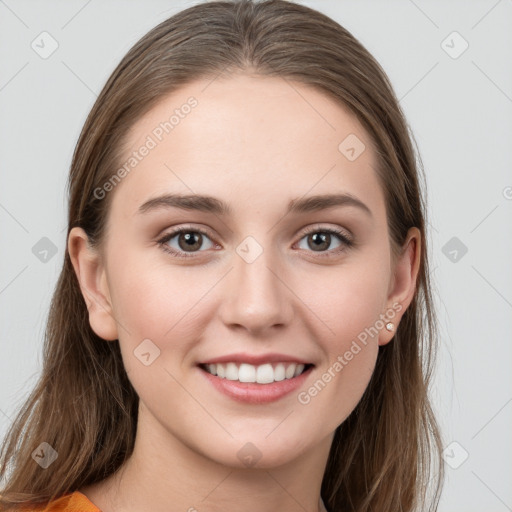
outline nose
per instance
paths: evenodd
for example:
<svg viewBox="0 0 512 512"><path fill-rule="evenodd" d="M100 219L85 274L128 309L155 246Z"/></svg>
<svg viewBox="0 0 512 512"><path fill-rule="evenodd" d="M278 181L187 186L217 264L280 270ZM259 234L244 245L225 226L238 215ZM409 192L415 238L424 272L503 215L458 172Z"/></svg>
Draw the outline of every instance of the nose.
<svg viewBox="0 0 512 512"><path fill-rule="evenodd" d="M285 282L283 273L279 268L278 262L272 255L270 250L264 250L252 263L235 253L233 258L234 268L228 273L226 286L219 311L224 324L231 329L244 329L253 336L262 336L277 328L281 329L290 323L293 316L293 305L291 301L293 296Z"/></svg>

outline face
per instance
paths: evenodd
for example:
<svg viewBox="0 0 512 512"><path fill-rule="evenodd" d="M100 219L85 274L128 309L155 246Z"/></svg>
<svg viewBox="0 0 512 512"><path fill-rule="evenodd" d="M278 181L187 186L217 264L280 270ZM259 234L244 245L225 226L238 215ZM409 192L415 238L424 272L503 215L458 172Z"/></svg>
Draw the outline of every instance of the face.
<svg viewBox="0 0 512 512"><path fill-rule="evenodd" d="M127 171L113 189L105 239L91 292L97 294L89 309L92 328L104 339L118 339L127 373L142 403L139 422L206 458L230 466L240 467L255 459L262 468L287 463L306 453L331 435L361 400L375 366L379 347L394 336L383 327L388 320L397 324L406 295L404 287L397 291L392 264L384 196L376 175L376 161L369 136L351 113L317 90L281 79L240 75L232 78L193 82L165 99L131 128L126 148ZM209 196L201 200L177 196Z"/></svg>

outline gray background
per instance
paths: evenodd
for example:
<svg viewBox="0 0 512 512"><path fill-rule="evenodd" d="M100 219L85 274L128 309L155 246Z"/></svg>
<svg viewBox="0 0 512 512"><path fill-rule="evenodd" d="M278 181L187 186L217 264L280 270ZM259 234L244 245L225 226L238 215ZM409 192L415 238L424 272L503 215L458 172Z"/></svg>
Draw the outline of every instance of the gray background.
<svg viewBox="0 0 512 512"><path fill-rule="evenodd" d="M447 482L441 503L440 512L512 511L512 371L512 171L512 4L511 0L461 1L308 1L299 2L328 14L352 32L380 62L390 77L419 145L428 180L432 272L441 327L441 348L433 396L445 437ZM66 208L65 185L73 149L88 111L112 70L131 45L160 21L196 1L28 1L0 0L0 219L2 247L0 259L0 436L4 437L8 423L36 381L41 365L43 331L51 295L61 267L65 245ZM40 33L46 30L59 45L56 51L44 60L31 46L32 42L49 51L52 40ZM46 236L55 247L56 254L40 252L49 245Z"/></svg>

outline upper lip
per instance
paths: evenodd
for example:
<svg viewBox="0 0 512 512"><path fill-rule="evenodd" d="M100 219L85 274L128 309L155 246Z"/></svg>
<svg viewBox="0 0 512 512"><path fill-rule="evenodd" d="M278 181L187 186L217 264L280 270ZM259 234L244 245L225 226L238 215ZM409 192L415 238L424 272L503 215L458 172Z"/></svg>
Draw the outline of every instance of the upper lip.
<svg viewBox="0 0 512 512"><path fill-rule="evenodd" d="M281 362L303 364L313 364L306 360L293 356L282 354L272 353L257 355L253 355L245 353L236 353L223 356L212 358L198 364L209 364L226 363L230 362L251 364L255 366L271 362Z"/></svg>

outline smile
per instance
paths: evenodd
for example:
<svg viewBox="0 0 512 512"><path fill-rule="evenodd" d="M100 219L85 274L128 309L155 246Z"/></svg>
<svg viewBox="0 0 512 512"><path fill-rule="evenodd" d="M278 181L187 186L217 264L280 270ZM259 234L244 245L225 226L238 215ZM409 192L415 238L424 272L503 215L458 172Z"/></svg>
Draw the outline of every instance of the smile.
<svg viewBox="0 0 512 512"><path fill-rule="evenodd" d="M282 362L276 357L274 362L264 362L261 358L253 364L237 361L230 361L227 357L221 362L211 362L198 364L197 368L209 386L233 400L247 404L265 404L277 401L299 390L304 384L314 369L315 365L301 362Z"/></svg>
<svg viewBox="0 0 512 512"><path fill-rule="evenodd" d="M311 364L303 364L280 362L262 364L258 366L246 363L226 362L228 363L205 364L199 366L211 375L224 379L246 383L269 384L275 382L292 379L299 376L309 368Z"/></svg>

